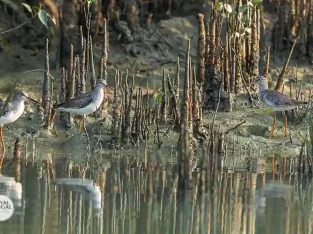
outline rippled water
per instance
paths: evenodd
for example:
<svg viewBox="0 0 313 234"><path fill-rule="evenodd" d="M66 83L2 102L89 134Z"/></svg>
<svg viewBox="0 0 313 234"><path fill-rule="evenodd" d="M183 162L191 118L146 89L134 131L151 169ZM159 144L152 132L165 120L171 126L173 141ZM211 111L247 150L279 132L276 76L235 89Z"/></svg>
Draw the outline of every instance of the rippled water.
<svg viewBox="0 0 313 234"><path fill-rule="evenodd" d="M83 167L67 160L60 159L54 162L29 162L19 168L14 162L5 161L0 178L0 194L5 194L13 200L15 207L15 214L8 220L0 223L0 233L54 234L67 233L79 234L118 233L132 234L155 233L179 233L186 234L197 233L236 234L243 233L247 234L300 233L311 233L313 225L312 203L313 199L311 181L305 178L300 178L288 167L278 171L273 166L275 172L263 170L239 172L235 170L224 170L218 173L215 181L216 186L210 186L206 188L200 183L201 171L195 171L193 184L187 192L180 191L178 187L176 168L172 165L160 166L152 162L146 164L133 158L122 159L116 158L111 161L111 165L101 169L94 166L92 170L86 171L86 179L80 178L84 171Z"/></svg>

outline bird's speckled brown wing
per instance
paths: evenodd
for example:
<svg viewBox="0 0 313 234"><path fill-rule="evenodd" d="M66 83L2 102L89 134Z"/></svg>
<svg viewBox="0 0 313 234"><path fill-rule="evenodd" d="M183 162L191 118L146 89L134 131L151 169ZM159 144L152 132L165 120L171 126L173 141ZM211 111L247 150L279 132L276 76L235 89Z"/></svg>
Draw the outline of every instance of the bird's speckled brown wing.
<svg viewBox="0 0 313 234"><path fill-rule="evenodd" d="M93 99L90 92L86 93L84 93L79 95L75 97L70 99L67 101L63 103L57 104L52 107L56 108L60 108L58 107L67 108L81 108L85 107L93 101Z"/></svg>
<svg viewBox="0 0 313 234"><path fill-rule="evenodd" d="M292 98L282 93L272 90L266 90L262 91L262 96L261 98L264 103L268 103L269 102L273 104L273 106L279 107L288 106L292 106L297 105Z"/></svg>

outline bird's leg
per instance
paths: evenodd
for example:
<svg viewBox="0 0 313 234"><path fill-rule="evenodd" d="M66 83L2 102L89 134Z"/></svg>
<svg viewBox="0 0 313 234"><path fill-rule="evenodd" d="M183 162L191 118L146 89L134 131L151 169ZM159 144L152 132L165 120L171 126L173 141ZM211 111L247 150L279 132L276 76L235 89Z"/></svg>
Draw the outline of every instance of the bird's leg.
<svg viewBox="0 0 313 234"><path fill-rule="evenodd" d="M274 136L274 132L276 124L276 112L274 112L274 118L272 128L270 137L273 137Z"/></svg>
<svg viewBox="0 0 313 234"><path fill-rule="evenodd" d="M5 151L5 146L2 133L2 127L0 127L0 135L1 143L3 151L4 153Z"/></svg>
<svg viewBox="0 0 313 234"><path fill-rule="evenodd" d="M287 128L288 126L288 121L287 116L288 115L284 114L284 138L287 138L288 136Z"/></svg>
<svg viewBox="0 0 313 234"><path fill-rule="evenodd" d="M86 130L85 117L84 115L83 117L83 127L86 132Z"/></svg>
<svg viewBox="0 0 313 234"><path fill-rule="evenodd" d="M84 115L79 121L79 133L83 132L82 131L82 124L84 119Z"/></svg>
<svg viewBox="0 0 313 234"><path fill-rule="evenodd" d="M55 118L56 114L56 113L55 109L52 109L51 114L51 116L49 122L49 126L53 123L54 123Z"/></svg>

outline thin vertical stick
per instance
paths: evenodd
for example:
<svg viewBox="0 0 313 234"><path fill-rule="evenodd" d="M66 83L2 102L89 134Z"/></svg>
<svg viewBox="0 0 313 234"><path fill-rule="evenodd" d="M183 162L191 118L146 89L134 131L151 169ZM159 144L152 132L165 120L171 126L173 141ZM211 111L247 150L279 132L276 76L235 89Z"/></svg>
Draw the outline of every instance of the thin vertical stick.
<svg viewBox="0 0 313 234"><path fill-rule="evenodd" d="M189 142L188 121L189 99L190 99L189 94L189 89L190 59L189 60L190 54L190 39L188 39L187 46L186 58L184 83L183 96L181 107L181 119L180 140L179 138L180 145L179 150L180 148L180 157L178 161L179 165L179 187L184 190L186 188L187 184L187 180L189 177L190 170L189 169Z"/></svg>
<svg viewBox="0 0 313 234"><path fill-rule="evenodd" d="M86 68L86 56L87 44L86 39L83 39L83 46L81 56L81 69L80 82L79 86L80 86L82 94L83 92L84 94L86 89L85 89L86 73L87 75Z"/></svg>
<svg viewBox="0 0 313 234"><path fill-rule="evenodd" d="M267 49L266 61L266 65L264 75L268 80L269 76L268 78L269 73L270 59L270 46L268 46Z"/></svg>
<svg viewBox="0 0 313 234"><path fill-rule="evenodd" d="M48 108L49 96L49 78L50 80L49 71L49 39L46 40L46 45L45 50L46 48L45 65L45 72L43 84L42 101L42 107L44 110L46 116L47 106Z"/></svg>
<svg viewBox="0 0 313 234"><path fill-rule="evenodd" d="M60 103L62 103L66 101L66 87L67 73L64 67L62 69L61 83L60 90ZM60 112L60 121L63 122L65 121L65 114L64 112Z"/></svg>
<svg viewBox="0 0 313 234"><path fill-rule="evenodd" d="M107 23L105 17L104 19L104 25L103 23L104 30L103 41L104 39L103 45L103 49L102 54L103 62L102 60L103 64L103 73L104 71L103 75L105 80L107 80L107 69L108 53L108 40Z"/></svg>
<svg viewBox="0 0 313 234"><path fill-rule="evenodd" d="M47 39L46 42L46 47L45 66L45 72L43 84L42 101L42 107L44 110L45 123L49 123L50 119L50 107L49 103L51 102L50 97L50 79L49 60L49 39ZM48 128L48 124L45 124L44 127L46 129Z"/></svg>
<svg viewBox="0 0 313 234"><path fill-rule="evenodd" d="M90 54L91 70L92 73L91 78L91 87L93 90L96 84L96 75L94 63L93 48L91 35L90 37L90 52L89 50Z"/></svg>
<svg viewBox="0 0 313 234"><path fill-rule="evenodd" d="M204 21L204 15L202 14L198 14L199 31L198 36L198 71L197 80L199 84L199 89L201 100L200 98L200 103L203 103L204 96L203 96L205 73L205 53L206 39L206 35Z"/></svg>

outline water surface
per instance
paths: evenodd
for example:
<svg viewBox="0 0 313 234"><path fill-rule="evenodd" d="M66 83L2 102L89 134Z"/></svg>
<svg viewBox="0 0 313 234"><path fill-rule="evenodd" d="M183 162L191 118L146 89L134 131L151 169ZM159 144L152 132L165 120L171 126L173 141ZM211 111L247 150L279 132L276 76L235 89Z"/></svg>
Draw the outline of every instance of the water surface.
<svg viewBox="0 0 313 234"><path fill-rule="evenodd" d="M264 160L268 166L263 170L240 170L225 168L217 174L215 181L217 186L201 186L201 170L194 170L194 186L190 186L187 192L182 192L178 187L178 178L175 165L158 165L153 162L142 162L134 158L128 157L123 159L119 158L113 158L109 167L99 169L95 165L91 166L91 170L87 170L83 179L84 167L66 159L61 159L53 161L36 161L21 165L11 161L5 161L0 178L0 193L9 196L15 204L15 212L11 219L0 223L0 233L7 234L40 234L44 233L51 234L89 234L105 233L114 234L174 233L187 234L197 233L236 234L243 233L247 234L298 233L310 233L313 226L312 204L313 198L311 181L305 177L301 179L291 168L290 162L285 160L282 167L273 166L271 160ZM265 169L270 167L273 171Z"/></svg>

